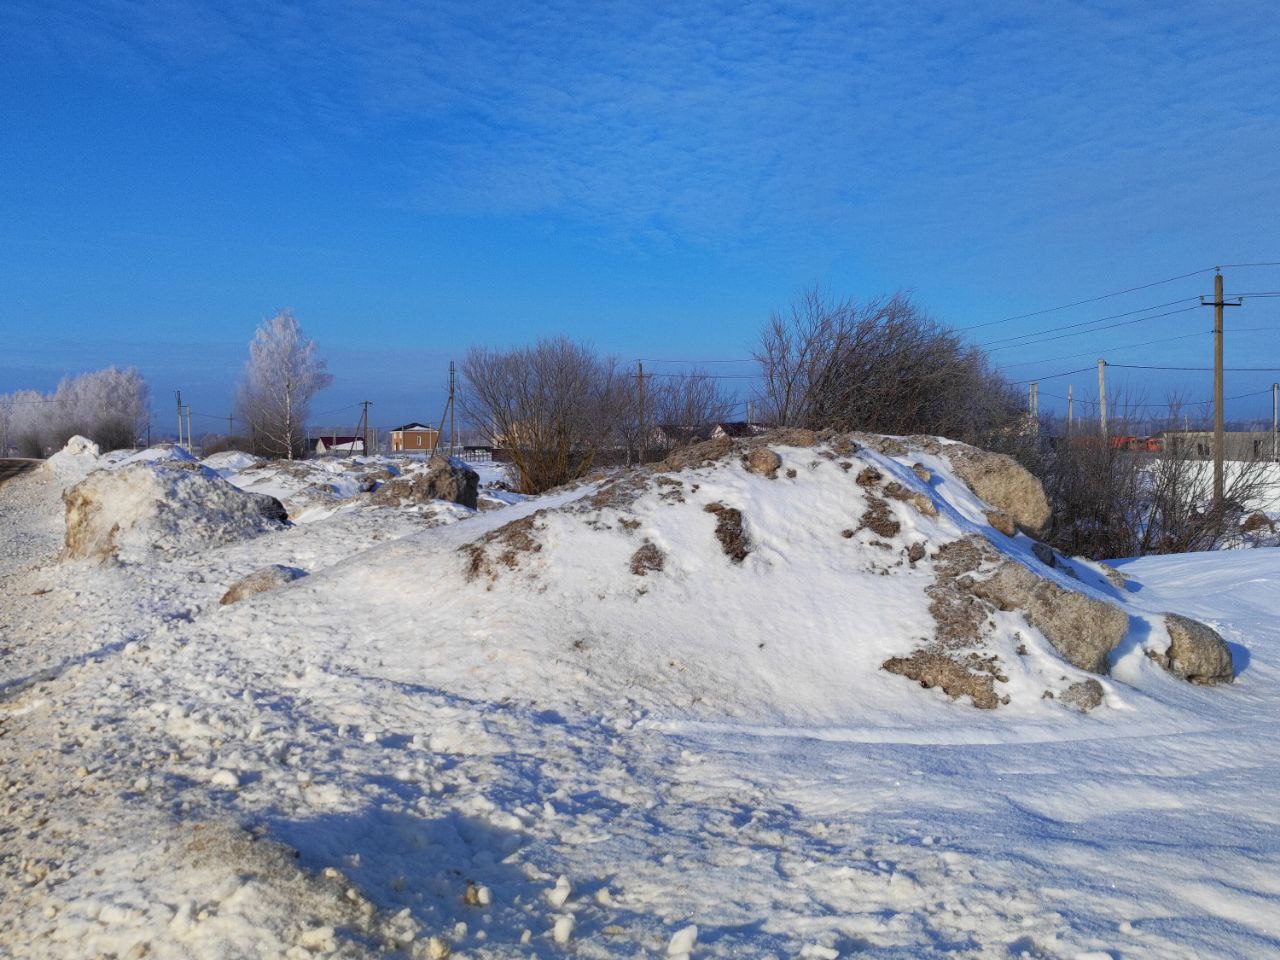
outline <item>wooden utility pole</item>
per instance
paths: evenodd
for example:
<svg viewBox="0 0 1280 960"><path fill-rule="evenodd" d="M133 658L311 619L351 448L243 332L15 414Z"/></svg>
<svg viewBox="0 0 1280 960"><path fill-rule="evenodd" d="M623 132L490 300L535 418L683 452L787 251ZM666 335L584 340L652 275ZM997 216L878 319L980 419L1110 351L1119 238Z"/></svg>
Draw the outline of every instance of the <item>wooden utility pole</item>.
<svg viewBox="0 0 1280 960"><path fill-rule="evenodd" d="M177 445L182 446L183 428L183 406L181 398L180 390L175 390L175 397L177 406L178 422L178 428Z"/></svg>
<svg viewBox="0 0 1280 960"><path fill-rule="evenodd" d="M1067 402L1066 425L1066 433L1069 437L1072 431L1073 411L1073 388L1070 383L1067 388Z"/></svg>
<svg viewBox="0 0 1280 960"><path fill-rule="evenodd" d="M1209 303L1201 296L1201 306L1214 306L1214 493L1214 508L1221 508L1224 496L1224 453L1223 362L1223 311L1225 306L1239 306L1242 301L1226 302L1223 295L1223 278L1220 269L1215 273L1213 302Z"/></svg>
<svg viewBox="0 0 1280 960"><path fill-rule="evenodd" d="M1098 366L1099 421L1102 438L1106 441L1108 432L1105 384L1105 369L1106 363L1104 359L1098 359Z"/></svg>

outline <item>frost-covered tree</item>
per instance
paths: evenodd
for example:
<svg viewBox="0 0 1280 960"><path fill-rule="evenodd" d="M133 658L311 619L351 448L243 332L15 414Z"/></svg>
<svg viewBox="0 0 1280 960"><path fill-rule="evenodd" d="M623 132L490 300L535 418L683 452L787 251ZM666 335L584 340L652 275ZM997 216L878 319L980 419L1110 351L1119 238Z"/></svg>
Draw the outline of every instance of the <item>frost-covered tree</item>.
<svg viewBox="0 0 1280 960"><path fill-rule="evenodd" d="M316 393L328 386L333 381L313 341L306 337L292 312L285 310L262 322L249 346L250 354L237 392L237 403L250 428L257 451L268 455L293 459L302 452L305 438L305 425L311 401Z"/></svg>
<svg viewBox="0 0 1280 960"><path fill-rule="evenodd" d="M136 369L113 367L64 378L52 395L43 395L34 391L22 391L0 399L0 426L3 430L2 446L16 448L21 455L39 457L59 448L72 436L79 434L93 440L105 451L134 445L148 422L149 387Z"/></svg>

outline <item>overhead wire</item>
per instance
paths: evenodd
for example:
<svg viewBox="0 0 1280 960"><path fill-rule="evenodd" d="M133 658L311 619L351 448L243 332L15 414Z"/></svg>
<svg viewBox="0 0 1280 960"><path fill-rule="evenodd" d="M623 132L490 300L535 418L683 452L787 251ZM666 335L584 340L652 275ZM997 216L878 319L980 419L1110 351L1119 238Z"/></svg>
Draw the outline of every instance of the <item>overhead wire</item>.
<svg viewBox="0 0 1280 960"><path fill-rule="evenodd" d="M1197 332L1173 337L1156 339L1122 346L1108 347L1106 352L1112 352L1187 339L1206 335L1213 331L1197 331ZM1095 355L1097 351L1086 351L1081 353L1034 360L1018 361L1002 364L1001 369L1014 366L1050 362L1087 356Z"/></svg>
<svg viewBox="0 0 1280 960"><path fill-rule="evenodd" d="M1138 285L1121 290L1052 307L991 321L955 328L960 331L979 329L1021 319L1025 319L1102 301L1114 297L1136 292L1214 271L1215 267L1207 267L1176 276Z"/></svg>

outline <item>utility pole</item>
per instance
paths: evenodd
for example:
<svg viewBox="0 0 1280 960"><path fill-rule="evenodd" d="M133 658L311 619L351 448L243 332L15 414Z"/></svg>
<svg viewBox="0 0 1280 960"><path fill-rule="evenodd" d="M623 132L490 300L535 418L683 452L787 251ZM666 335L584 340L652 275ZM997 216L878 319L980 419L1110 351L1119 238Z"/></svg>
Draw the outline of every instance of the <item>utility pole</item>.
<svg viewBox="0 0 1280 960"><path fill-rule="evenodd" d="M456 452L455 413L456 368L455 362L451 360L450 365L449 398L449 422L450 456Z"/></svg>
<svg viewBox="0 0 1280 960"><path fill-rule="evenodd" d="M643 366L642 361L637 360L637 388L639 428L638 461L644 463L644 453L647 443L647 428L645 412L645 388Z"/></svg>
<svg viewBox="0 0 1280 960"><path fill-rule="evenodd" d="M228 431L227 436L229 442L233 434L233 415L229 414L227 420L228 418Z"/></svg>
<svg viewBox="0 0 1280 960"><path fill-rule="evenodd" d="M185 406L186 412L186 431L187 447L190 452L193 452L193 445L190 418L191 414L190 405L189 403Z"/></svg>
<svg viewBox="0 0 1280 960"><path fill-rule="evenodd" d="M1038 417L1038 381L1031 381L1029 385L1029 413L1033 423Z"/></svg>
<svg viewBox="0 0 1280 960"><path fill-rule="evenodd" d="M1066 425L1066 433L1069 437L1072 431L1073 411L1073 387L1070 383L1067 388L1067 402Z"/></svg>
<svg viewBox="0 0 1280 960"><path fill-rule="evenodd" d="M1215 274L1213 302L1207 303L1201 295L1201 306L1214 306L1214 505L1215 509L1221 509L1224 495L1224 448L1223 369L1223 311L1225 306L1238 306L1243 302L1238 298L1233 302L1225 302L1223 294L1223 278L1219 268Z"/></svg>
<svg viewBox="0 0 1280 960"><path fill-rule="evenodd" d="M180 390L175 390L175 395L177 407L178 419L178 428L177 445L182 446L183 429L183 407Z"/></svg>
<svg viewBox="0 0 1280 960"><path fill-rule="evenodd" d="M363 436L364 449L363 451L366 456L370 454L368 411L371 401L366 400L361 402L362 407L361 426L357 428L357 434Z"/></svg>
<svg viewBox="0 0 1280 960"><path fill-rule="evenodd" d="M1273 444L1272 457L1273 461L1277 459L1277 441L1278 427L1280 427L1280 383L1273 383L1272 388L1272 402L1273 422L1272 426L1273 440Z"/></svg>
<svg viewBox="0 0 1280 960"><path fill-rule="evenodd" d="M1106 363L1104 359L1098 359L1098 366L1099 421L1102 438L1106 441L1108 432L1106 396L1105 389L1105 369Z"/></svg>

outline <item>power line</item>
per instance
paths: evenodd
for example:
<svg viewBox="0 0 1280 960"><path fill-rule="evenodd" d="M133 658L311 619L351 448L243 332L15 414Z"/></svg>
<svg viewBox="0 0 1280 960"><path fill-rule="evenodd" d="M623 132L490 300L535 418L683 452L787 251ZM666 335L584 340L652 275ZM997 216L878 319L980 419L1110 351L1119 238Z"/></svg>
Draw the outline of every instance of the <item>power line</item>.
<svg viewBox="0 0 1280 960"><path fill-rule="evenodd" d="M1016 384L1022 384L1055 379L1075 374L1094 370L1096 367L1087 367L1055 374L1039 376L1016 381L1011 381Z"/></svg>
<svg viewBox="0 0 1280 960"><path fill-rule="evenodd" d="M1094 333L1106 330L1134 324L1196 310L1201 304L1199 304L1160 314L1156 314L1085 330L1081 330L1049 337L1017 343L1006 344L1002 346L985 347L988 353L1006 349L1036 345L1076 336Z"/></svg>
<svg viewBox="0 0 1280 960"><path fill-rule="evenodd" d="M723 375L699 374L694 374L702 379L722 380L731 379L759 379L765 376L762 372L757 374ZM650 372L643 375L647 378L652 377L678 378L689 376L688 374L664 373L654 373Z"/></svg>
<svg viewBox="0 0 1280 960"><path fill-rule="evenodd" d="M1105 352L1112 353L1117 351L1170 342L1202 336L1213 331L1200 331L1193 333L1173 337L1156 339L1122 346L1108 346ZM1004 364L1001 369L1012 366L1051 362L1093 355L1098 351L1086 351L1081 353L1034 360L1020 361Z"/></svg>
<svg viewBox="0 0 1280 960"><path fill-rule="evenodd" d="M1114 297L1143 290L1214 271L1216 267L1208 267L1180 275L1135 286L1122 290L1053 307L964 327L955 328L959 330L971 330L1042 315L1089 304Z"/></svg>
<svg viewBox="0 0 1280 960"><path fill-rule="evenodd" d="M1108 363L1107 366L1128 369L1143 369L1169 371L1213 372L1214 367L1196 367L1174 366L1115 364ZM1224 367L1224 372L1280 372L1280 367Z"/></svg>
<svg viewBox="0 0 1280 960"><path fill-rule="evenodd" d="M646 363L679 363L686 364L709 363L753 363L758 361L754 358L720 359L698 359L696 360L676 359L637 358L635 362Z"/></svg>
<svg viewBox="0 0 1280 960"><path fill-rule="evenodd" d="M1163 303L1069 324L1065 324L1037 331L1003 337L977 344L985 348L1015 340L1023 340L1070 329L1088 326L1106 321L1130 316L1179 304L1192 302L1199 303L1199 297L1186 297Z"/></svg>

